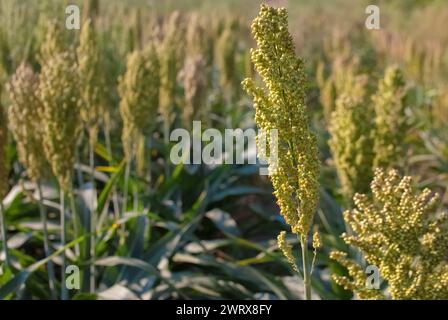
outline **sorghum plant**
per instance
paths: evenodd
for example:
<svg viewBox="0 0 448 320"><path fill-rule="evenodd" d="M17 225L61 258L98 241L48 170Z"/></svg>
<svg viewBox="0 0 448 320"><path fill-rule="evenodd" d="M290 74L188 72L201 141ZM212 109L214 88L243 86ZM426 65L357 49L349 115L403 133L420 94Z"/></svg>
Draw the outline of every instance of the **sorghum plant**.
<svg viewBox="0 0 448 320"><path fill-rule="evenodd" d="M405 97L405 83L401 71L396 67L390 67L386 70L384 78L379 83L377 92L372 98L373 103L375 110L374 149L375 156L373 164L374 168L389 168L398 165L400 160L401 162L404 157L403 141L406 136L406 129L407 125L406 120L404 99Z"/></svg>
<svg viewBox="0 0 448 320"><path fill-rule="evenodd" d="M79 220L75 211L75 207L72 182L75 159L75 150L78 142L82 127L80 112L79 83L77 76L77 68L74 57L69 53L65 52L55 56L47 61L42 68L39 87L38 94L43 106L43 116L44 136L43 140L44 150L53 172L59 184L61 193L60 199L61 203L60 209L61 229L61 244L65 245L67 239L65 199L65 195L69 195L72 212L73 223L76 235L78 235L79 229ZM65 283L65 275L66 257L64 252L61 273L62 283ZM68 295L66 287L62 285L61 298L66 299Z"/></svg>
<svg viewBox="0 0 448 320"><path fill-rule="evenodd" d="M17 148L19 159L26 168L29 178L36 184L39 195L38 201L42 223L44 239L44 250L47 257L51 254L50 241L49 241L47 221L47 213L43 204L43 194L41 186L41 181L45 176L48 170L48 163L42 151L43 147L43 129L42 124L43 106L37 95L39 86L39 78L28 65L22 63L16 71L9 84L8 88L11 104L8 110L8 118L9 126L17 144ZM49 261L48 268L49 285L53 299L55 299L55 279L53 263Z"/></svg>
<svg viewBox="0 0 448 320"><path fill-rule="evenodd" d="M308 241L308 236L318 204L319 196L319 164L317 144L315 135L310 131L305 102L305 92L306 82L304 72L304 64L301 58L296 58L292 38L288 31L288 19L286 9L275 9L266 5L262 5L259 15L252 24L252 29L258 48L252 51L252 59L256 69L265 83L265 87L257 87L252 79L246 79L243 83L244 88L253 97L256 110L255 120L260 129L267 133L272 129L278 129L278 168L271 168L270 177L281 212L294 233L298 235L302 247L303 269L306 298L310 299L311 295L310 286L310 268L307 251ZM279 236L279 244L289 260L293 260L285 240L284 233Z"/></svg>
<svg viewBox="0 0 448 320"><path fill-rule="evenodd" d="M412 177L406 176L401 178L395 170L387 172L377 168L371 187L372 197L356 194L354 198L355 208L345 212L344 217L354 232L353 236L343 235L345 242L360 249L365 256L367 263L378 267L381 275L387 282L388 286L387 293L372 289L366 288L366 274L361 266L347 258L347 254L340 252L332 252L332 258L338 261L348 269L350 277L340 276L334 276L335 281L347 289L355 291L360 298L375 299L386 298L388 294L394 299L448 299L448 226L448 213L437 212L436 207L439 201L439 196L426 189L421 192L414 186Z"/></svg>
<svg viewBox="0 0 448 320"><path fill-rule="evenodd" d="M101 94L103 93L102 82L102 70L100 62L100 52L93 23L89 18L84 24L81 31L80 40L80 44L77 50L78 66L78 71L81 109L80 109L82 121L88 132L89 138L89 152L90 180L92 188L96 191L96 187L94 175L95 171L94 150L98 134L100 122L103 113L103 106ZM97 215L94 197L90 205L90 216L89 223L85 223L88 227L89 232L95 230L96 226ZM95 279L94 275L95 271L92 263L88 272L86 278L91 277L89 285L92 293L94 291ZM95 254L95 237L93 232L87 249L90 253L90 260Z"/></svg>

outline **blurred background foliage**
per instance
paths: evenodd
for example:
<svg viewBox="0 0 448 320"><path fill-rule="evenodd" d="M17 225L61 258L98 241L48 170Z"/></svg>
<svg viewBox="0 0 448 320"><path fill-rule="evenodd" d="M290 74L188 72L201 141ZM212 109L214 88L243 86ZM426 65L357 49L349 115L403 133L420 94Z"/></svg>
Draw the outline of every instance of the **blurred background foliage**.
<svg viewBox="0 0 448 320"><path fill-rule="evenodd" d="M203 18L205 30L212 40L212 49L205 101L197 118L208 126L223 130L230 127L254 128L252 101L242 93L239 83L254 72L248 58L253 42L249 25L259 9L260 1L158 0L101 1L98 12L90 10L94 17L101 50L111 133L109 143L105 133L101 133L95 148L95 190L86 182L89 172L88 142L79 146L75 187L77 211L89 216L91 196L97 198L98 223L95 262L77 253L76 247L88 237L88 233L69 233L69 243L63 249L59 244L58 208L59 196L57 185L52 178L44 183L44 203L48 211L52 256L46 259L43 249L43 236L36 196L36 187L29 182L18 160L13 138L8 145L9 179L10 191L4 202L11 266L0 274L0 299L52 299L52 290L48 287L47 262L51 258L59 275L61 264L60 253L67 248L69 262L84 268L91 263L96 267L95 290L84 284L80 291L70 291L70 297L76 299L159 299L174 298L303 299L300 279L292 274L287 262L277 247L276 236L288 226L281 217L268 179L258 176L258 165L173 165L167 162L170 146L164 138L164 118L154 117L155 130L146 154L151 163L149 175L142 177L132 172L128 182L130 192L126 215L120 223L125 229L117 227L117 212L126 183L121 138L122 123L119 112L118 77L126 72L126 57L133 50L163 36L163 26L175 10L187 21L194 12ZM343 197L328 139L328 119L338 95L338 72L367 76L366 85L373 94L388 65L399 65L406 79L406 121L412 126L402 143L406 145L406 165L401 168L403 172L417 177L421 185L442 193L442 207L448 207L446 192L448 177L448 60L446 23L448 16L448 3L443 0L396 0L392 1L318 0L295 1L279 0L267 3L288 8L290 27L298 54L305 58L309 82L308 104L314 130L318 135L322 166L320 207L316 220L323 236L324 248L318 252L312 280L314 297L324 299L347 299L353 296L331 281L331 273L344 274L343 268L328 257L332 249L348 250L339 235L346 230L341 214L348 206ZM63 24L66 4L78 3L86 18L86 1L40 0L1 0L0 5L0 88L4 87L21 62L27 61L37 73L42 67L38 57L47 32L47 21L57 18ZM181 127L186 88L180 72L176 84L171 129ZM381 30L367 30L364 26L366 5L379 4L381 11ZM66 46L76 48L79 43L79 31L66 31ZM229 48L227 38L222 41L227 29L235 46ZM1 102L6 108L11 102L4 92ZM54 291L59 292L61 284L59 276ZM291 242L297 248L297 239L291 238Z"/></svg>

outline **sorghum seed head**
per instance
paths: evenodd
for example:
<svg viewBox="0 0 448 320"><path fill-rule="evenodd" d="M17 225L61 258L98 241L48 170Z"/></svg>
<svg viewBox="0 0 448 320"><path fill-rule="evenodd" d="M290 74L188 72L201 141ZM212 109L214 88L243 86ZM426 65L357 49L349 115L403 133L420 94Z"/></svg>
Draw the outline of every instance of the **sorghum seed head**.
<svg viewBox="0 0 448 320"><path fill-rule="evenodd" d="M68 192L72 187L72 181L73 169L75 161L75 149L81 133L82 125L80 114L79 82L75 57L67 52L64 52L48 60L42 68L39 87L39 97L42 103L43 107L44 145L46 156L51 166L53 172L63 190Z"/></svg>
<svg viewBox="0 0 448 320"><path fill-rule="evenodd" d="M447 226L448 218L448 213L437 213L436 208L439 198L428 190L418 191L414 185L412 178L408 176L401 178L396 170L392 170L387 173L377 168L371 187L372 197L357 194L354 198L355 209L346 212L344 218L354 232L353 236L343 235L344 241L348 244L359 248L363 253L367 262L378 267L382 277L387 281L389 293L393 299L448 299L448 230ZM356 263L348 259L340 253L333 253L332 257L348 268L349 274L352 280L347 277L334 276L335 281L349 289L363 293L365 289L365 279L366 275Z"/></svg>
<svg viewBox="0 0 448 320"><path fill-rule="evenodd" d="M43 106L38 96L39 80L39 76L33 72L30 66L23 63L18 67L9 84L8 88L11 104L8 110L9 126L14 137L17 143L17 148L19 159L26 168L29 177L36 182L44 176L48 166L43 150L43 128L42 124L43 110Z"/></svg>
<svg viewBox="0 0 448 320"><path fill-rule="evenodd" d="M315 135L311 132L305 104L305 91L306 83L305 79L303 61L295 56L293 41L288 31L288 21L286 9L275 9L266 5L262 5L259 15L252 24L252 30L259 47L252 51L252 59L256 69L261 76L265 84L265 88L256 86L252 79L247 79L243 82L243 86L249 94L253 96L256 110L255 120L259 128L264 132L269 133L271 129L278 129L278 166L270 176L282 214L291 226L293 232L305 235L309 232L318 203L319 197L319 164L317 143Z"/></svg>
<svg viewBox="0 0 448 320"><path fill-rule="evenodd" d="M158 102L159 104L159 89L160 85L159 74L159 61L153 46L144 51L135 51L128 55L126 73L119 79L120 113L124 123L122 138L125 154L128 161L130 161L137 151L137 147L145 133L150 130L156 121Z"/></svg>

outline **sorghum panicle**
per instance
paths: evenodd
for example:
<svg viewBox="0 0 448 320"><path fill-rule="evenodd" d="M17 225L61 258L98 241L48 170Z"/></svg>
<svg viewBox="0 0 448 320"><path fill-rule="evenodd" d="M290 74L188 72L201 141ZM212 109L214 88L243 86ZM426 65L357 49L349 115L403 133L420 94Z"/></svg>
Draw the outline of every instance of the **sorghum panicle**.
<svg viewBox="0 0 448 320"><path fill-rule="evenodd" d="M180 68L181 69L184 58L184 53L182 41L185 27L179 12L175 12L170 15L164 27L164 38L159 46L160 72L160 103L159 110L165 119L169 119L172 115L175 99L177 84L177 79Z"/></svg>
<svg viewBox="0 0 448 320"><path fill-rule="evenodd" d="M183 116L184 126L190 127L193 120L199 120L201 108L205 107L207 96L207 68L205 59L202 56L198 55L196 56L187 58L185 64L183 72L183 78L186 104L183 109Z"/></svg>
<svg viewBox="0 0 448 320"><path fill-rule="evenodd" d="M96 141L98 132L98 128L102 113L101 106L102 106L101 95L102 90L101 85L102 80L101 75L100 54L96 37L91 20L87 20L82 27L80 38L80 44L77 50L79 79L81 102L81 117L89 133L89 137L93 146Z"/></svg>
<svg viewBox="0 0 448 320"><path fill-rule="evenodd" d="M356 194L354 198L355 206L353 210L345 212L344 217L354 232L354 236L342 235L345 242L360 249L363 253L367 262L378 267L381 275L388 283L388 291L393 299L448 299L448 213L437 212L436 207L439 201L439 196L426 189L421 192L414 186L412 177L406 176L401 178L395 169L387 173L377 168L371 187L372 197ZM365 296L369 294L365 289L365 271L354 262L348 259L345 253L335 252L331 257L347 267L352 280L347 277L334 276L336 282ZM378 298L382 295L376 290L371 290L374 298Z"/></svg>
<svg viewBox="0 0 448 320"><path fill-rule="evenodd" d="M378 91L372 98L375 110L374 149L375 156L373 165L375 169L379 167L386 169L396 166L400 160L404 158L404 154L403 141L406 136L406 120L404 99L405 95L405 83L401 71L396 67L390 67L386 70L384 78L379 82Z"/></svg>
<svg viewBox="0 0 448 320"><path fill-rule="evenodd" d="M75 149L81 132L82 126L80 111L81 106L79 88L79 80L77 76L77 68L74 56L67 52L64 52L48 60L42 68L39 87L39 97L42 101L43 107L44 145L45 152L54 174L63 190L67 192L71 190L72 184L73 169L75 161Z"/></svg>
<svg viewBox="0 0 448 320"><path fill-rule="evenodd" d="M29 178L37 183L43 176L48 168L48 164L43 153L43 128L42 124L43 112L43 106L38 96L39 78L27 64L23 63L18 67L9 84L8 88L11 104L8 111L9 126L17 143L17 148L19 159L26 168Z"/></svg>
<svg viewBox="0 0 448 320"><path fill-rule="evenodd" d="M159 63L155 48L152 46L144 51L136 51L128 55L126 73L119 79L120 113L124 123L122 138L125 154L129 162L136 153L138 144L141 143L148 128L153 127L156 122L157 113L157 109L159 102L159 89L160 85L159 74ZM137 165L141 169L141 163Z"/></svg>
<svg viewBox="0 0 448 320"><path fill-rule="evenodd" d="M216 62L219 67L220 75L220 83L223 88L227 90L232 90L235 86L237 74L236 73L236 58L237 50L237 41L234 30L228 25L223 31L219 38L217 42L216 51Z"/></svg>
<svg viewBox="0 0 448 320"><path fill-rule="evenodd" d="M45 37L40 49L39 58L41 65L44 65L47 61L56 56L64 52L66 48L66 41L64 32L62 27L57 20L51 20L47 22L45 29Z"/></svg>
<svg viewBox="0 0 448 320"><path fill-rule="evenodd" d="M307 235L311 227L314 215L318 205L319 193L319 164L317 144L315 135L309 130L309 121L306 113L305 98L305 89L306 85L303 61L295 56L293 41L288 31L288 17L285 9L275 9L266 5L262 5L260 15L253 21L252 30L259 47L252 51L252 59L258 72L265 83L266 88L256 87L253 79L247 79L243 82L243 86L249 94L253 96L256 113L255 119L258 127L268 134L271 129L278 129L278 169L272 171L270 176L282 214L295 233Z"/></svg>
<svg viewBox="0 0 448 320"><path fill-rule="evenodd" d="M364 95L349 94L345 93L337 98L335 109L331 116L329 127L329 131L331 135L329 145L332 152L335 164L341 185L342 194L349 203L355 192L367 192L373 174L372 165L374 156L372 135L374 114L372 108L366 101Z"/></svg>

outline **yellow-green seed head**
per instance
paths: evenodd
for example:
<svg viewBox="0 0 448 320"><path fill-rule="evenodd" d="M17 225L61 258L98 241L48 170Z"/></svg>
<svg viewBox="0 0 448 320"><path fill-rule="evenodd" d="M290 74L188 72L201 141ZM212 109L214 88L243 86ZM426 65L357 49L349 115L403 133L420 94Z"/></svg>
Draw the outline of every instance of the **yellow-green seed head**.
<svg viewBox="0 0 448 320"><path fill-rule="evenodd" d="M43 177L48 166L43 150L43 106L38 96L39 78L28 65L22 63L18 68L12 78L8 86L9 95L11 104L8 110L9 126L14 137L17 143L17 148L19 159L26 168L29 178L36 182Z"/></svg>
<svg viewBox="0 0 448 320"><path fill-rule="evenodd" d="M57 20L51 20L47 22L45 29L45 37L40 49L39 58L41 65L45 64L49 60L54 57L62 53L66 50L66 41L64 32L62 27Z"/></svg>
<svg viewBox="0 0 448 320"><path fill-rule="evenodd" d="M406 120L404 99L405 95L405 83L401 71L396 67L389 67L385 73L385 77L379 82L378 91L372 98L375 110L374 151L375 155L374 162L374 168L380 167L385 169L397 166L404 157L403 141L406 136Z"/></svg>
<svg viewBox="0 0 448 320"><path fill-rule="evenodd" d="M216 51L216 58L217 64L219 68L220 74L220 82L222 87L227 90L232 90L234 86L237 81L236 66L237 41L235 33L230 27L227 27L220 36L217 42Z"/></svg>
<svg viewBox="0 0 448 320"><path fill-rule="evenodd" d="M39 97L42 103L43 107L44 145L46 156L51 166L53 172L61 187L65 191L70 191L72 184L73 169L75 161L75 149L81 133L82 125L80 114L79 81L77 74L77 68L74 56L66 52L54 57L46 62L42 69L41 74L39 88Z"/></svg>
<svg viewBox="0 0 448 320"><path fill-rule="evenodd" d="M283 255L287 258L287 260L295 271L299 272L293 252L293 248L288 242L286 238L286 233L285 231L281 231L277 238L278 248L282 251Z"/></svg>
<svg viewBox="0 0 448 320"><path fill-rule="evenodd" d="M401 178L395 169L388 172L378 169L371 185L372 197L358 194L354 197L355 208L345 213L344 218L354 232L352 236L343 234L343 238L346 243L360 249L363 253L368 264L378 266L381 276L388 282L388 292L393 299L448 299L448 213L442 213L435 211L440 198L427 189L420 191L415 187L412 178L408 176ZM351 279L345 277L335 276L336 281L347 288L357 291L364 290L365 282L365 272L354 262L349 260L342 253L334 253L333 258L348 267Z"/></svg>
<svg viewBox="0 0 448 320"><path fill-rule="evenodd" d="M259 15L252 24L252 30L259 47L252 51L252 59L256 69L265 83L265 87L257 87L252 79L246 79L243 83L245 90L253 96L256 113L255 120L259 128L268 134L271 129L278 129L278 166L270 176L282 214L295 233L306 235L310 230L319 199L319 164L317 143L315 135L310 131L305 102L305 89L306 85L303 61L295 56L293 41L288 31L288 17L285 9L275 9L266 5L262 5Z"/></svg>
<svg viewBox="0 0 448 320"><path fill-rule="evenodd" d="M372 133L373 127L373 113L369 105L362 99L353 95L343 94L337 99L335 110L331 116L329 130L331 137L329 143L341 185L341 191L348 203L356 192L367 192L372 177L373 149Z"/></svg>
<svg viewBox="0 0 448 320"><path fill-rule="evenodd" d="M145 51L136 51L128 55L126 73L119 79L120 111L124 126L123 127L122 139L125 153L127 160L130 161L135 154L138 145L144 137L145 133L150 131L156 122L157 113L157 109L159 102L159 89L160 85L159 74L159 62L153 46Z"/></svg>
<svg viewBox="0 0 448 320"><path fill-rule="evenodd" d="M91 21L87 20L82 28L80 38L80 44L77 50L79 79L81 102L81 116L85 126L89 132L89 137L92 144L96 143L98 128L102 113L102 103L101 99L102 85L100 58L100 54L96 37Z"/></svg>
<svg viewBox="0 0 448 320"><path fill-rule="evenodd" d="M205 59L201 56L196 56L187 58L183 72L183 78L186 103L183 110L183 119L185 127L190 127L193 120L200 120L200 111L204 109L206 103L207 93L207 68Z"/></svg>
<svg viewBox="0 0 448 320"><path fill-rule="evenodd" d="M184 43L183 45L184 31L185 27L179 12L175 12L170 15L164 27L164 38L159 46L160 68L160 101L159 110L165 119L169 119L172 115L175 99L177 84L178 73L182 67L182 63L184 60Z"/></svg>

